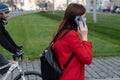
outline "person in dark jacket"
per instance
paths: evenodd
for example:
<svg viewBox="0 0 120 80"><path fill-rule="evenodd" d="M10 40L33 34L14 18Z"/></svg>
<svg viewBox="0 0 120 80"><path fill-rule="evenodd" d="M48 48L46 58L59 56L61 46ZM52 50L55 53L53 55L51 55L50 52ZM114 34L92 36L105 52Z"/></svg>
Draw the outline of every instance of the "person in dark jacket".
<svg viewBox="0 0 120 80"><path fill-rule="evenodd" d="M9 10L8 6L2 3L0 3L0 42L1 46L10 52L17 56L21 56L22 55L22 51L21 46L16 45L16 44L13 40L11 36L9 34L5 28L5 26L8 22L7 19L9 15ZM1 53L0 56L0 67L9 63L9 62ZM0 70L0 75L2 75L7 72L7 71L9 68L8 66L7 68Z"/></svg>

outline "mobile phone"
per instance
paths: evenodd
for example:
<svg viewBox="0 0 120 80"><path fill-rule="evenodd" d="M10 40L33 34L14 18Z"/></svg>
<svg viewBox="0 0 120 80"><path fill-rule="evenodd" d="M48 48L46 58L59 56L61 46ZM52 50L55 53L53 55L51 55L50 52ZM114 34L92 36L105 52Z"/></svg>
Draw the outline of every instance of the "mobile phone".
<svg viewBox="0 0 120 80"><path fill-rule="evenodd" d="M80 27L79 22L80 21L82 21L83 25L84 28L85 26L85 24L81 16L76 16L75 21L78 27L79 25Z"/></svg>

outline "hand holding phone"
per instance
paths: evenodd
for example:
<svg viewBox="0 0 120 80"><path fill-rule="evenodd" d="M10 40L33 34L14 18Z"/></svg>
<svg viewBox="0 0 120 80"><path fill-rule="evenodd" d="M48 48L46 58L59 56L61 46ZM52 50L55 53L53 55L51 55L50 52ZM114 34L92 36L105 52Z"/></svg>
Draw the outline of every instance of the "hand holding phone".
<svg viewBox="0 0 120 80"><path fill-rule="evenodd" d="M82 21L83 25L83 27L85 27L85 23L82 18L81 16L76 16L75 21L78 27L79 25L80 27L79 22Z"/></svg>
<svg viewBox="0 0 120 80"><path fill-rule="evenodd" d="M77 30L80 34L81 38L83 41L87 41L88 40L87 37L88 33L88 29L86 24L82 18L81 16L76 16L75 21L77 25Z"/></svg>

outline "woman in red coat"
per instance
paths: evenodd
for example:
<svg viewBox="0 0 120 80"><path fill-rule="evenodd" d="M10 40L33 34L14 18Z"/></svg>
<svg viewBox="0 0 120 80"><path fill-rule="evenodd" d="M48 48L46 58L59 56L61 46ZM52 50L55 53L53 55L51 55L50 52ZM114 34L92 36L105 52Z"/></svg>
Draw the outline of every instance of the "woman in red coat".
<svg viewBox="0 0 120 80"><path fill-rule="evenodd" d="M73 3L69 5L66 10L63 18L60 25L53 38L57 37L56 38L55 41L53 45L53 49L57 58L61 68L63 68L63 67L69 59L72 54L74 54L74 56L70 61L66 68L63 70L63 74L60 78L59 80L84 80L85 70L85 64L91 64L92 60L92 43L88 41L87 34L88 36L88 31L87 24L85 22L86 20L86 10L82 5L74 3ZM82 20L79 21L77 26L77 23L75 21L76 16L81 16ZM84 23L86 24L84 26L83 23Z"/></svg>

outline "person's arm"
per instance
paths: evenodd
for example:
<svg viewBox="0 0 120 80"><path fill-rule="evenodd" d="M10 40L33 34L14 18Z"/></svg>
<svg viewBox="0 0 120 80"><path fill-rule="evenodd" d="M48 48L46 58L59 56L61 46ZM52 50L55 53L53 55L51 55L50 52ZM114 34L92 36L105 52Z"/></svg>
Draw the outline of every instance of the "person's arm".
<svg viewBox="0 0 120 80"><path fill-rule="evenodd" d="M9 51L15 54L17 50L17 48L12 45L8 40L4 34L3 35L4 31L3 33L4 30L0 27L0 43L2 47L3 47Z"/></svg>
<svg viewBox="0 0 120 80"><path fill-rule="evenodd" d="M92 43L88 41L84 41L80 40L80 38L77 32L76 31L72 31L69 33L69 37L68 35L69 39L68 40L70 48L75 55L75 56L81 63L86 64L90 64L92 61Z"/></svg>
<svg viewBox="0 0 120 80"><path fill-rule="evenodd" d="M14 41L7 31L5 29L4 34L5 38L6 37L10 44L11 44L16 48L21 49Z"/></svg>

